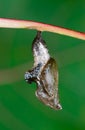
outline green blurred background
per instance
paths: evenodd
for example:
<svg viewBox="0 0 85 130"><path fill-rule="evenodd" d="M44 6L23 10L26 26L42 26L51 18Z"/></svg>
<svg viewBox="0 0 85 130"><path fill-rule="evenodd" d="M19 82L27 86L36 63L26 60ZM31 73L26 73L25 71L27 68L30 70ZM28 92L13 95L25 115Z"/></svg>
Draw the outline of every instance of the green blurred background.
<svg viewBox="0 0 85 130"><path fill-rule="evenodd" d="M28 85L24 80L24 72L31 68L33 64L33 57L31 47L33 39L36 34L36 30L14 29L0 29L0 130L85 130L85 41L69 37L51 33L47 32L42 33L47 45L50 53L56 60L58 64L59 70L59 89L60 99L63 109L60 111L56 111L42 104L35 96L36 84ZM80 31L85 33L85 1L83 0L42 0L4 0L0 0L0 17L17 19L30 20L51 24Z"/></svg>

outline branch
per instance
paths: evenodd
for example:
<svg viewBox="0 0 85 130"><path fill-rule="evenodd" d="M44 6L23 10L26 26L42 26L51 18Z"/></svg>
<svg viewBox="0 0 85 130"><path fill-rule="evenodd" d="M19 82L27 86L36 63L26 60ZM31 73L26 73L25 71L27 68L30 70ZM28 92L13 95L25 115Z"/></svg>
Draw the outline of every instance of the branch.
<svg viewBox="0 0 85 130"><path fill-rule="evenodd" d="M22 28L33 29L42 31L46 31L56 33L63 35L65 35L80 39L85 40L85 33L79 32L64 28L60 27L47 24L36 22L31 21L17 20L10 19L0 18L0 27L3 28Z"/></svg>

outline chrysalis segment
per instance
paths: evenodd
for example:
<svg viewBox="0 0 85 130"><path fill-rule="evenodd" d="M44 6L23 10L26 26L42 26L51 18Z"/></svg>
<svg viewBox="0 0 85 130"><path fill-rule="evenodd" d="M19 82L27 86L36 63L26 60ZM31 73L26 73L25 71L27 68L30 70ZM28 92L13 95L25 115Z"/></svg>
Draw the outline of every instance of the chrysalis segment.
<svg viewBox="0 0 85 130"><path fill-rule="evenodd" d="M36 82L38 80L41 68L41 64L38 64L36 67L31 70L30 70L27 72L26 72L24 77L26 81L26 82L31 83L35 81Z"/></svg>
<svg viewBox="0 0 85 130"><path fill-rule="evenodd" d="M40 63L43 65L45 65L49 59L50 57L49 52L48 54L48 49L46 48L46 44L44 40L42 38L40 30L39 32L38 30L37 35L33 41L32 47L34 58L34 66L36 66Z"/></svg>
<svg viewBox="0 0 85 130"><path fill-rule="evenodd" d="M40 101L42 101L45 105L49 106L54 109L57 110L62 109L62 108L59 102L58 89L58 69L56 63L56 61L52 58L50 56L48 52L48 49L46 47L45 42L42 38L41 33L42 32L38 31L37 35L33 41L32 47L34 58L34 65L33 69L26 72L25 74L25 78L26 82L30 83L35 82L36 82L37 86L38 86L36 91L36 95Z"/></svg>

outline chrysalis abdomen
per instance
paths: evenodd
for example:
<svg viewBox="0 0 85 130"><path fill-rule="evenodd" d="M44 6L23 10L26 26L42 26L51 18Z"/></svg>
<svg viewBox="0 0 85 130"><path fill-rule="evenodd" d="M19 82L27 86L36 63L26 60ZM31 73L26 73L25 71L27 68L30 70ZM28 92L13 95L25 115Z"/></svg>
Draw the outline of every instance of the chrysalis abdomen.
<svg viewBox="0 0 85 130"><path fill-rule="evenodd" d="M37 66L37 64L42 63L42 65L45 65L49 59L50 57L49 53L48 52L48 48L47 50L45 42L42 38L41 33L42 32L38 31L37 35L33 41L32 47L34 58L34 66Z"/></svg>

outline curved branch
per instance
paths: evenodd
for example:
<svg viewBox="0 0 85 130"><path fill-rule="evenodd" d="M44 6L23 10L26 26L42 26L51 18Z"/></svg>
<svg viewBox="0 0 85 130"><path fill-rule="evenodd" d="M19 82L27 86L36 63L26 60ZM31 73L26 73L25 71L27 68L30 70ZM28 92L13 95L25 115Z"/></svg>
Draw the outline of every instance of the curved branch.
<svg viewBox="0 0 85 130"><path fill-rule="evenodd" d="M17 20L10 19L0 18L0 27L3 28L22 28L33 29L42 31L46 31L56 33L63 35L65 35L80 39L85 40L85 33L79 32L64 28L60 27L47 24L36 22L31 21Z"/></svg>

